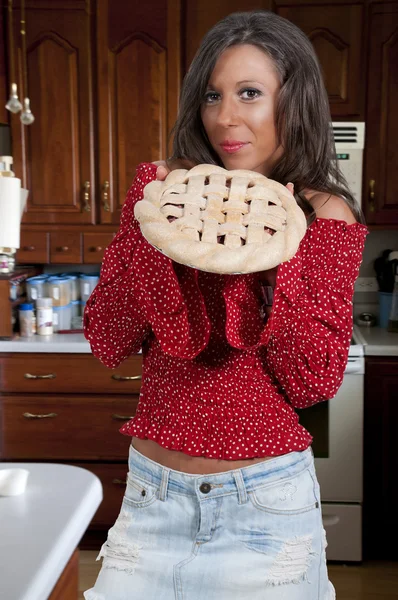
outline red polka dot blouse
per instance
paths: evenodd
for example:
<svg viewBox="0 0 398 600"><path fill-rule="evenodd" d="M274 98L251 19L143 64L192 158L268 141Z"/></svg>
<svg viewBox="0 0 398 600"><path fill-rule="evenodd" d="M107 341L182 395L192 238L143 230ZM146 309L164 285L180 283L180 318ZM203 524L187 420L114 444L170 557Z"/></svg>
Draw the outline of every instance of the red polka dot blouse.
<svg viewBox="0 0 398 600"><path fill-rule="evenodd" d="M119 231L106 251L99 282L87 303L84 316L84 330L94 355L108 367L114 368L134 352L143 351L143 379L137 414L119 430L125 435L154 440L163 447L195 456L233 460L282 454L307 448L313 439L300 423L294 407L302 408L334 397L343 379L352 332L352 303L354 283L359 271L367 228L359 223L348 225L343 221L317 218L309 227L295 256L278 267L273 307L269 318L264 322L259 274L224 276L202 272L177 264L152 247L142 236L133 211L135 203L142 198L144 185L156 178L156 166L150 163L141 163L123 208Z"/></svg>

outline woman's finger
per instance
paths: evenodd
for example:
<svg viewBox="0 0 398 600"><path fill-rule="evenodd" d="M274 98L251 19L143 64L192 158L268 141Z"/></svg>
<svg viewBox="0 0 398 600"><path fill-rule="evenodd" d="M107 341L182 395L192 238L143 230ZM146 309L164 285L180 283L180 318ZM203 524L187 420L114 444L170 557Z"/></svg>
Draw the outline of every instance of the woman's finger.
<svg viewBox="0 0 398 600"><path fill-rule="evenodd" d="M292 195L294 195L294 184L289 182L285 187L289 190Z"/></svg>
<svg viewBox="0 0 398 600"><path fill-rule="evenodd" d="M160 165L162 166L158 166L156 173L156 179L162 181L166 178L169 172L169 171L167 168L167 167Z"/></svg>

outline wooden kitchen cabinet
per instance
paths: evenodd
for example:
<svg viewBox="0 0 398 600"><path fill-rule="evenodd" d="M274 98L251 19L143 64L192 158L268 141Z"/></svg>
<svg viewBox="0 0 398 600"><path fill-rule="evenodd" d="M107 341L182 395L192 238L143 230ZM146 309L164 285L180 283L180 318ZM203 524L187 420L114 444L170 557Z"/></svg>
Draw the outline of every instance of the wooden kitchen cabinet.
<svg viewBox="0 0 398 600"><path fill-rule="evenodd" d="M364 7L356 3L314 2L277 0L276 12L291 21L307 34L315 50L321 66L326 87L328 94L332 118L343 119L358 119L364 113L364 101L365 65L362 40Z"/></svg>
<svg viewBox="0 0 398 600"><path fill-rule="evenodd" d="M122 0L98 0L96 5L97 49L98 147L97 153L100 188L100 223L119 223L121 209L135 173L136 166L141 162L163 159L168 156L167 135L176 118L180 83L180 48L179 44L180 26L179 2L174 0L152 0L148 2L126 2Z"/></svg>
<svg viewBox="0 0 398 600"><path fill-rule="evenodd" d="M398 413L398 357L366 357L365 372L364 441L364 486L363 531L364 560L398 560L398 517L396 507L398 492L398 482L397 478L398 468L397 435Z"/></svg>
<svg viewBox="0 0 398 600"><path fill-rule="evenodd" d="M23 223L74 224L89 224L95 222L95 202L94 141L92 68L92 26L89 2L64 0L26 0L28 91L35 120L30 126L22 126L19 113L10 117L13 145L14 170L22 179L24 187L30 189ZM14 2L13 17L15 45L20 42L20 2ZM21 61L15 60L17 71L16 76L20 97L24 86L24 80ZM16 55L16 47L8 53Z"/></svg>
<svg viewBox="0 0 398 600"><path fill-rule="evenodd" d="M92 354L14 353L0 355L0 460L14 461L59 462L77 465L90 470L99 477L103 485L104 499L92 521L84 542L85 547L97 548L101 535L113 525L119 513L124 492L127 473L130 437L120 434L119 429L136 413L141 381L142 355L133 355L114 370L105 368Z"/></svg>
<svg viewBox="0 0 398 600"><path fill-rule="evenodd" d="M384 2L371 5L369 11L369 49L366 130L363 199L367 223L386 226L398 226L398 148L397 144L398 118L398 2Z"/></svg>

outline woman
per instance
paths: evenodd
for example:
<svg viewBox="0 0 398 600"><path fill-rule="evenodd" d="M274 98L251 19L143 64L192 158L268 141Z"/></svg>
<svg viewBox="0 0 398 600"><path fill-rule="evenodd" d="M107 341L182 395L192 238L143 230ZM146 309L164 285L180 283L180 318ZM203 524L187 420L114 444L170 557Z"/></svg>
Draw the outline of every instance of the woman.
<svg viewBox="0 0 398 600"><path fill-rule="evenodd" d="M95 586L85 593L86 600L124 600L132 598L151 600L265 600L331 600L336 597L327 573L319 487L315 473L310 434L300 425L294 407L305 407L334 397L342 381L351 337L353 285L358 273L366 232L362 215L334 162L328 101L313 48L303 33L288 21L266 11L231 14L206 34L184 81L178 118L174 130L174 152L168 167L178 166L177 158L190 164L213 163L229 169L250 169L287 185L308 217L308 230L295 256L272 271L258 274L226 276L204 273L172 262L144 240L134 216L134 203L142 198L144 185L156 178L165 178L168 168L148 163L140 164L123 210L120 229L105 255L100 281L85 308L85 333L96 356L111 368L142 348L144 363L141 397L136 416L120 430L131 437L127 488L119 516L98 556L105 558ZM263 307L263 286L274 287L274 305Z"/></svg>

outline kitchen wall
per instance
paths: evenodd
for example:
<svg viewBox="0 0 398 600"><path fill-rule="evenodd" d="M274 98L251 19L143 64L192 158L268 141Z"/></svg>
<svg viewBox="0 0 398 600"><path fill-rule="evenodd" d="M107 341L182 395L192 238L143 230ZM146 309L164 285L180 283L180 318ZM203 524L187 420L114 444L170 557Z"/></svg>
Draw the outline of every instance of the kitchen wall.
<svg viewBox="0 0 398 600"><path fill-rule="evenodd" d="M373 266L374 260L381 254L383 250L390 248L398 251L398 230L383 230L371 231L367 237L364 251L363 260L360 270L359 277L375 277L376 275ZM354 317L363 312L371 312L378 316L378 296L377 292L367 293L355 292L354 299Z"/></svg>

